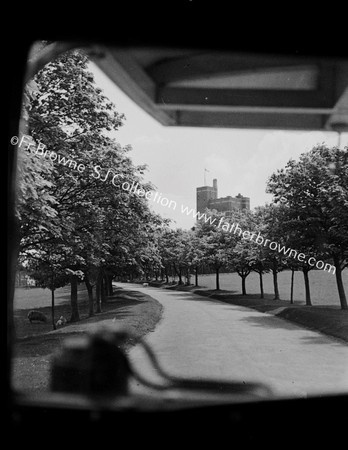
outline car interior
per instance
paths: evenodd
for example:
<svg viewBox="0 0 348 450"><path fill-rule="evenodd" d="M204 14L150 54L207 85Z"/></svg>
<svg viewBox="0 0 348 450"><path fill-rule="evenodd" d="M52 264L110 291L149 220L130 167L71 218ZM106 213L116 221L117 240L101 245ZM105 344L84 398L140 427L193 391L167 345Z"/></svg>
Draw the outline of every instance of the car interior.
<svg viewBox="0 0 348 450"><path fill-rule="evenodd" d="M19 135L23 86L48 62L70 49L82 48L103 73L142 109L164 127L193 127L271 130L325 130L344 132L348 130L348 62L346 49L326 48L310 45L285 44L277 39L268 42L238 38L228 39L228 33L211 35L209 27L198 28L196 32L188 33L184 25L177 22L173 28L164 21L155 33L142 23L142 32L132 34L134 23L129 23L128 34L122 33L122 28L90 27L75 22L73 27L30 26L20 38L12 40L6 66L9 100L6 113L7 181L7 254L6 355L6 386L7 432L12 445L25 442L65 445L69 443L89 443L95 438L119 446L120 442L158 445L163 435L176 445L185 445L187 436L196 443L221 440L237 448L248 445L292 445L345 444L347 425L348 393L326 393L306 398L278 398L265 383L228 382L217 379L198 380L175 377L159 364L155 353L144 340L141 345L160 381L152 381L134 369L118 346L131 337L125 329L100 330L66 342L51 364L51 390L39 396L15 391L12 386L11 375L14 337L13 322L13 303L18 245L18 226L15 216L17 155L10 138ZM45 38L48 44L44 51L27 59L34 44ZM143 392L132 392L131 385L135 382L144 386Z"/></svg>

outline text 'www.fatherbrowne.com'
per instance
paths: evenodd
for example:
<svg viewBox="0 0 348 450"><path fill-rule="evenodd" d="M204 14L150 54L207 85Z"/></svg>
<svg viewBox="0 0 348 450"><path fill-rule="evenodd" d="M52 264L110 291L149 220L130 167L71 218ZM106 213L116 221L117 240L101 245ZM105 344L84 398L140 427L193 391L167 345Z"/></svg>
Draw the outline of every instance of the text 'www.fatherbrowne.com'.
<svg viewBox="0 0 348 450"><path fill-rule="evenodd" d="M190 216L197 221L203 221L222 229L223 231L236 234L244 240L248 240L265 247L283 254L287 257L291 257L296 259L320 270L331 272L335 274L336 270L335 266L312 257L308 258L305 254L265 238L259 233L254 233L241 229L238 223L231 223L226 221L225 217L217 218L195 210L181 204L181 213ZM104 177L102 173L104 169L99 164L93 167L92 177L103 182L110 181L116 187L135 195L139 197L143 197L155 203L173 210L177 210L177 201L166 198L163 194L153 190L145 190L135 181L130 182L124 181L120 184L115 184L116 181L120 182L124 175L118 173L110 167L107 171ZM11 137L11 145L18 145L19 148L23 145L27 151L41 157L48 159L71 169L76 170L80 173L84 172L86 168L84 164L80 163L74 159L70 159L56 152L48 150L46 145L39 143L37 146L31 136L23 135L20 140L18 136Z"/></svg>

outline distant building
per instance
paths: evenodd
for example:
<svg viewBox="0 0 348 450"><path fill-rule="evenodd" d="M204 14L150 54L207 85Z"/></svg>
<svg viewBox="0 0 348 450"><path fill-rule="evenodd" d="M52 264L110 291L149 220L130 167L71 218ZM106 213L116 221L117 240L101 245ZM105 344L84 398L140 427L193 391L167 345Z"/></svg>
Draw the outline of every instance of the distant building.
<svg viewBox="0 0 348 450"><path fill-rule="evenodd" d="M197 200L196 204L197 206L196 210L203 213L206 208L220 212L228 213L233 211L235 209L244 210L242 209L250 210L250 197L245 197L239 194L235 197L230 196L218 198L218 194L217 179L213 179L213 186L207 186L197 187Z"/></svg>
<svg viewBox="0 0 348 450"><path fill-rule="evenodd" d="M203 212L206 208L210 208L209 207L210 202L218 200L218 194L217 181L215 178L213 181L213 186L209 186L197 187L197 205L196 210L200 212Z"/></svg>

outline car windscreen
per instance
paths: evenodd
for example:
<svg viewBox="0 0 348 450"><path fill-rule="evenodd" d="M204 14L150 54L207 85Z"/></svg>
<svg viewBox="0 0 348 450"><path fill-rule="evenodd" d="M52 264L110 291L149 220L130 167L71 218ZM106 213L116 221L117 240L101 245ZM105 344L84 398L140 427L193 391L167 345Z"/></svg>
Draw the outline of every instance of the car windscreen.
<svg viewBox="0 0 348 450"><path fill-rule="evenodd" d="M18 134L11 137L10 144L17 153L15 214L18 227L18 248L13 306L13 331L12 383L14 390L39 395L52 389L52 364L68 339L85 336L103 326L124 327L131 333L121 346L125 355L143 376L153 377L139 340L147 342L164 368L174 376L198 380L212 379L240 383L264 383L278 396L303 397L348 391L348 334L347 330L348 252L348 93L347 61L176 48L124 48L39 41L32 46L22 100L22 114Z"/></svg>

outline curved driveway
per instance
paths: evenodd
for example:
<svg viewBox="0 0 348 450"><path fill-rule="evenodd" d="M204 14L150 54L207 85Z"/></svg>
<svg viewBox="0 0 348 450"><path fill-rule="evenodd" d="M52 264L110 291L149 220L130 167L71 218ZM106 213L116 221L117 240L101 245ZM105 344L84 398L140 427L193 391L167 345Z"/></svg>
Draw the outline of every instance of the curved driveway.
<svg viewBox="0 0 348 450"><path fill-rule="evenodd" d="M272 315L210 299L189 293L142 286L127 283L127 287L147 294L159 301L163 306L163 315L154 332L148 334L146 340L157 354L160 364L171 374L183 377L214 378L231 380L260 381L269 384L277 394L285 397L337 392L348 392L348 345L320 333L308 330ZM147 360L140 346L135 346L130 352L131 363L149 375Z"/></svg>

